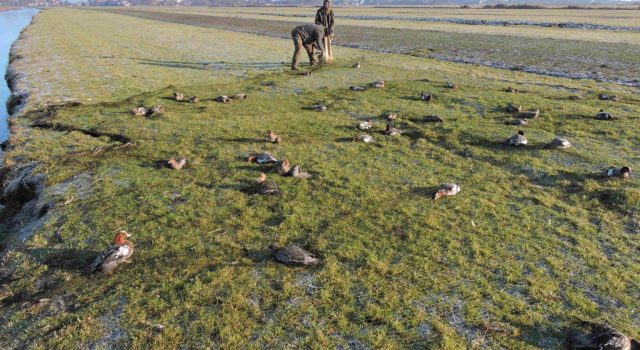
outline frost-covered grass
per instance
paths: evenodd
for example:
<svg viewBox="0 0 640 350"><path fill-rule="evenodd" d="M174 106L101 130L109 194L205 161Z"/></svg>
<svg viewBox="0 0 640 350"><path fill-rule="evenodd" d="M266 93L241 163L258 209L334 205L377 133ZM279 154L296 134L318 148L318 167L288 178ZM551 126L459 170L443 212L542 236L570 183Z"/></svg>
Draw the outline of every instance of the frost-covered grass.
<svg viewBox="0 0 640 350"><path fill-rule="evenodd" d="M37 75L29 69L45 69L41 54L58 58L28 86L34 92L27 112L14 121L14 132L5 161L11 166L34 160L46 178L46 200L55 200L42 229L8 253L0 271L0 347L45 349L92 348L134 349L207 348L560 348L566 329L581 319L605 321L634 336L640 335L639 290L640 184L636 176L628 181L606 180L594 175L611 165L640 169L637 126L640 106L636 90L610 84L555 78L392 54L337 48L338 63L305 75L291 74L278 60L287 60L292 46L288 40L76 10L46 10L39 15L18 46L19 66L29 78ZM111 277L85 277L77 271L121 229L129 230L137 249L131 262ZM77 96L83 104L58 110L45 121L129 137L137 144L129 150L93 152L113 142L81 133L29 128L39 115L37 102ZM311 269L283 267L267 257L269 244L297 243L323 258L323 265ZM509 149L500 144L519 129L502 123L514 117L503 111L507 101L541 110L541 116L524 129L531 143L524 149ZM310 181L280 177L272 169L245 162L242 157L253 151L269 151L315 174ZM279 185L283 195L269 198L247 193L260 170ZM373 118L375 144L351 143L356 121ZM399 114L395 125L407 133L393 139L380 134L385 121L377 117L388 110ZM164 103L167 113L153 120L128 114L131 107ZM430 195L441 182L456 182L463 188L459 195L433 202ZM575 147L563 151L538 149L556 135L566 136ZM173 155L186 156L189 164L180 172L157 166ZM249 98L224 105L210 100L216 95L246 92ZM377 79L385 79L386 88L352 93L348 85L365 85ZM255 141L270 128L284 139L277 146ZM201 97L198 104L178 103L169 98L174 91ZM611 123L593 119L601 107L620 118ZM416 120L432 113L443 117L444 124L424 124ZM598 101L600 92L619 94L621 102ZM437 96L428 104L414 98L423 90ZM318 101L328 105L323 114L305 109ZM201 69L201 61L220 62L216 68ZM131 57L181 65L143 63ZM446 81L460 85L455 91L444 87ZM154 324L163 324L164 333L154 332ZM46 37L52 45L35 48ZM268 69L251 65L269 61ZM363 68L349 68L358 59ZM521 92L503 92L508 85ZM51 29L67 25L62 33Z"/></svg>

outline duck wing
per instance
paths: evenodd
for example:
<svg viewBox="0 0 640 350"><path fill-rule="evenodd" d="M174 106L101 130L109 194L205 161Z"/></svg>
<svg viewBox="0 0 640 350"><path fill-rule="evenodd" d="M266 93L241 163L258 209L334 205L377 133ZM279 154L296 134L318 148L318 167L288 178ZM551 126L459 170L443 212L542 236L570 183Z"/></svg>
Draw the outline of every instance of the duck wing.
<svg viewBox="0 0 640 350"><path fill-rule="evenodd" d="M316 258L315 255L303 249L296 245L292 245L282 248L277 251L275 255L276 259L282 263L289 265L298 265L303 266L314 265L319 263L319 259Z"/></svg>
<svg viewBox="0 0 640 350"><path fill-rule="evenodd" d="M277 186L274 182L270 181L264 181L264 182L260 184L259 191L261 194L266 195L278 195L280 192Z"/></svg>
<svg viewBox="0 0 640 350"><path fill-rule="evenodd" d="M112 245L100 254L93 262L93 263L88 266L84 269L83 268L83 273L87 273L87 274L96 272L98 269L107 258L115 253L119 250L119 246L115 245Z"/></svg>
<svg viewBox="0 0 640 350"><path fill-rule="evenodd" d="M96 258L93 263L83 270L84 273L92 273L96 272L101 271L108 274L114 270L117 265L129 258L133 252L133 248L126 245L112 245Z"/></svg>
<svg viewBox="0 0 640 350"><path fill-rule="evenodd" d="M133 249L127 245L123 245L121 246L117 246L118 249L113 250L112 254L108 254L100 266L102 272L109 274L121 263L125 261L130 257L133 252Z"/></svg>

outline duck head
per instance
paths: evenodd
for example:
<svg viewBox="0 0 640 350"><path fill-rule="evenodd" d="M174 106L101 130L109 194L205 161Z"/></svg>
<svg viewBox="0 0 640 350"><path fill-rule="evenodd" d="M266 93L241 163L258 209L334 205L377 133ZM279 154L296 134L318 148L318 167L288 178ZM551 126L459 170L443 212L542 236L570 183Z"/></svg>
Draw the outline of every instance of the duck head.
<svg viewBox="0 0 640 350"><path fill-rule="evenodd" d="M266 174L261 172L258 177L256 181L260 184L266 181Z"/></svg>
<svg viewBox="0 0 640 350"><path fill-rule="evenodd" d="M524 136L524 131L520 130L516 133L519 135Z"/></svg>
<svg viewBox="0 0 640 350"><path fill-rule="evenodd" d="M126 241L126 238L131 237L131 236L128 232L124 231L121 231L117 232L114 238L114 243L117 245L124 245Z"/></svg>
<svg viewBox="0 0 640 350"><path fill-rule="evenodd" d="M629 178L631 173L631 171L629 167L625 166L620 169L621 175L624 178Z"/></svg>

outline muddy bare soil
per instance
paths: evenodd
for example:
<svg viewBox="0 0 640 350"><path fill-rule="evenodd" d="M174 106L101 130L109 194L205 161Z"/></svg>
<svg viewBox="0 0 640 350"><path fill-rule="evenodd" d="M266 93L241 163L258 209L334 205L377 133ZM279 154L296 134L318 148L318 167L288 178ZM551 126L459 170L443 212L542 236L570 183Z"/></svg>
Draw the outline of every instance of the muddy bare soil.
<svg viewBox="0 0 640 350"><path fill-rule="evenodd" d="M582 41L516 37L501 35L489 35L418 30L388 29L357 26L351 26L338 30L337 45L384 52L408 54L416 56L509 69L526 71L533 73L578 79L591 79L633 86L640 86L640 47L616 43L595 43ZM110 9L109 12L156 20L209 27L242 32L286 38L290 36L291 28L304 22L277 21L224 17L130 9Z"/></svg>

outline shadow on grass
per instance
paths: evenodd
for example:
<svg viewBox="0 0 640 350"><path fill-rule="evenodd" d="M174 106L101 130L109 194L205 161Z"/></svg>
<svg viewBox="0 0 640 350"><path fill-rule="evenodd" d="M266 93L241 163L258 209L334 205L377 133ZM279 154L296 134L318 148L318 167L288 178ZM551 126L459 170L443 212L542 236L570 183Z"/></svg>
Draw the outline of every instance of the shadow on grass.
<svg viewBox="0 0 640 350"><path fill-rule="evenodd" d="M146 168L159 169L157 170L162 169L169 168L167 164L167 160L154 160L150 161L147 161L140 164L140 167Z"/></svg>
<svg viewBox="0 0 640 350"><path fill-rule="evenodd" d="M265 138L260 138L256 137L252 138L248 137L240 137L236 138L218 138L219 141L228 142L249 143L253 143L257 142L262 143L266 143Z"/></svg>
<svg viewBox="0 0 640 350"><path fill-rule="evenodd" d="M273 257L274 252L271 247L260 249L253 249L243 248L246 257L255 263L262 263L271 261L275 261Z"/></svg>
<svg viewBox="0 0 640 350"><path fill-rule="evenodd" d="M440 187L435 185L433 186L427 186L415 187L410 190L411 193L417 195L427 197L430 199L433 199L433 197L437 190L441 188Z"/></svg>
<svg viewBox="0 0 640 350"><path fill-rule="evenodd" d="M45 248L29 249L27 253L51 268L73 271L80 271L88 265L91 264L100 253L97 251L74 249L70 248L65 249Z"/></svg>
<svg viewBox="0 0 640 350"><path fill-rule="evenodd" d="M144 65L149 65L173 68L184 69L209 70L235 70L240 69L263 70L270 70L282 68L284 65L280 62L252 62L238 63L216 62L198 62L176 61L162 60L138 58L131 58L137 61Z"/></svg>

